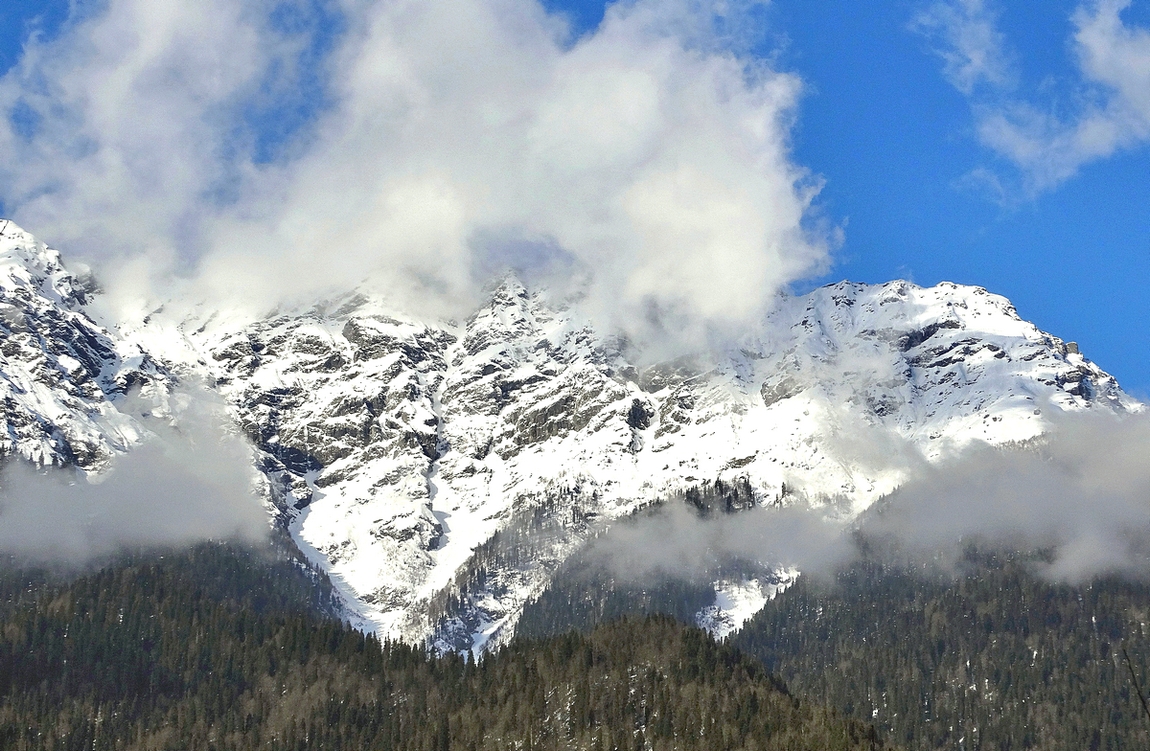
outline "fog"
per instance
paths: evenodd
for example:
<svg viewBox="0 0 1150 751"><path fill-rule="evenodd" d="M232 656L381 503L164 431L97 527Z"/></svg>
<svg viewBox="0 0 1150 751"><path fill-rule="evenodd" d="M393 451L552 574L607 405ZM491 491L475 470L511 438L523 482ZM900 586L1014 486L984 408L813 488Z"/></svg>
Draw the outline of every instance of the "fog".
<svg viewBox="0 0 1150 751"><path fill-rule="evenodd" d="M144 422L154 435L126 455L116 455L108 469L92 477L73 469L41 469L20 460L9 460L0 477L0 551L24 562L78 565L126 550L156 546L178 546L210 539L262 540L268 535L270 518L258 496L250 448L243 439L225 430L208 403L194 402L184 410L178 430L159 418Z"/></svg>
<svg viewBox="0 0 1150 751"><path fill-rule="evenodd" d="M865 541L869 555L888 555L887 561L903 564L929 563L932 568L956 573L965 551L972 545L982 550L1042 551L1044 560L1034 563L1036 572L1053 580L1080 583L1100 575L1115 574L1139 577L1150 575L1150 418L1144 414L1119 416L1092 412L1058 418L1047 435L1023 446L993 447L977 443L941 464L918 462L909 481L853 520L838 503L796 502L784 508L759 507L737 513L701 515L684 501L671 501L649 514L614 526L592 546L592 556L610 567L617 577L630 580L669 576L695 578L736 560L759 567L788 566L813 575L827 575L861 556L860 541Z"/></svg>
<svg viewBox="0 0 1150 751"><path fill-rule="evenodd" d="M859 527L874 537L892 537L912 552L956 555L967 544L1028 550L1045 549L1053 554L1052 562L1042 567L1042 572L1053 579L1077 582L1105 573L1124 573L1141 576L1150 572L1150 444L1150 418L1144 415L1121 416L1089 413L1061 417L1048 435L1029 446L1001 449L975 445L950 462L922 468L916 477L875 507Z"/></svg>
<svg viewBox="0 0 1150 751"><path fill-rule="evenodd" d="M845 533L848 524L821 509L797 506L779 509L760 507L730 514L722 513L701 516L693 505L676 499L637 518L613 525L608 533L597 538L590 550L592 560L609 567L614 577L623 581L654 581L664 577L692 580L738 566L759 568L794 567L806 573L832 573L836 566L849 562L853 552Z"/></svg>

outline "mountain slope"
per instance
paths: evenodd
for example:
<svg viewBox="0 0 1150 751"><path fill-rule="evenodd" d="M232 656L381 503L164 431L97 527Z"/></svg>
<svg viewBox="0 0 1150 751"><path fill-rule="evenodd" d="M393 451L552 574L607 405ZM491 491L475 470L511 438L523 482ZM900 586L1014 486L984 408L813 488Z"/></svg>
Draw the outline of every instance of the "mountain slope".
<svg viewBox="0 0 1150 751"><path fill-rule="evenodd" d="M8 220L0 220L0 455L15 455L42 465L70 465L96 470L115 452L122 452L139 443L146 431L138 423L115 404L132 389L167 390L169 377L147 353L97 324L84 309L92 286L65 270L58 252L43 245Z"/></svg>
<svg viewBox="0 0 1150 751"><path fill-rule="evenodd" d="M82 299L43 293L42 318L59 317L107 339L101 384L89 401L58 409L70 386L40 389L57 401L26 408L41 424L90 425L108 450L120 450L115 385L132 373L173 373L215 384L258 449L272 499L300 547L332 577L357 625L408 641L433 637L442 648L477 648L509 638L523 605L539 595L564 559L605 525L650 504L715 480L737 489L738 503L819 502L838 515L855 515L902 482L920 463L945 457L974 441L1008 445L1043 433L1052 414L1087 409L1138 410L1110 376L1062 341L1021 320L1007 300L980 289L944 283L929 289L898 281L876 286L841 283L782 300L758 328L710 355L648 365L624 339L601 333L576 307L507 278L465 322L420 322L390 309L384 299L366 292L252 321L221 311L201 311L185 320L160 310L144 320L121 322L113 336L85 318ZM39 339L46 354L56 337ZM27 239L45 259L53 253Z"/></svg>

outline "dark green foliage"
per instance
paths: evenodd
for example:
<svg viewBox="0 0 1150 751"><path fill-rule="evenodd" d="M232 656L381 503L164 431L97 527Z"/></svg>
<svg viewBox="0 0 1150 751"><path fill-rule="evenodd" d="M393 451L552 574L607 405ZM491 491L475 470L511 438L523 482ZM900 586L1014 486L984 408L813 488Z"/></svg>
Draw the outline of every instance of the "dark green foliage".
<svg viewBox="0 0 1150 751"><path fill-rule="evenodd" d="M324 591L294 560L209 544L189 552L137 559L65 582L37 586L30 595L26 581L9 575L15 592L0 624L0 749L400 749L412 751L503 749L879 749L873 728L797 701L756 662L666 618L621 622L583 636L572 633L538 642L518 641L478 664L458 656L431 658L422 650L375 640L316 612L326 606Z"/></svg>
<svg viewBox="0 0 1150 751"><path fill-rule="evenodd" d="M1113 578L1078 587L1051 583L1031 573L1028 562L1017 556L990 557L956 580L940 580L902 569L863 562L842 573L832 587L804 579L770 604L735 637L732 643L759 657L800 694L876 721L908 748L1025 749L1060 750L1147 748L1150 743L1150 728L1121 657L1121 645L1127 644L1140 682L1146 686L1147 624L1150 620L1150 586Z"/></svg>
<svg viewBox="0 0 1150 751"><path fill-rule="evenodd" d="M626 616L639 616L657 613L669 615L684 623L694 623L695 614L715 601L714 586L708 581L690 581L670 576L658 576L652 581L619 582L609 570L580 554L575 554L561 569L548 589L534 602L527 605L516 628L516 635L540 637L556 634L572 628L586 632L600 624Z"/></svg>
<svg viewBox="0 0 1150 751"><path fill-rule="evenodd" d="M955 577L929 569L875 562L875 554L840 573L832 584L803 577L730 638L733 645L759 658L800 697L879 724L890 740L911 749L1027 749L1093 751L1150 747L1150 727L1121 656L1122 645L1129 650L1140 685L1150 687L1150 584L1112 577L1077 586L1051 583L1034 572L1042 557L970 553ZM539 636L569 628L591 629L601 618L636 612L667 612L687 622L714 597L709 587L669 580L645 585L614 581L608 573L584 563L567 568L557 576L551 589L525 611L520 630Z"/></svg>

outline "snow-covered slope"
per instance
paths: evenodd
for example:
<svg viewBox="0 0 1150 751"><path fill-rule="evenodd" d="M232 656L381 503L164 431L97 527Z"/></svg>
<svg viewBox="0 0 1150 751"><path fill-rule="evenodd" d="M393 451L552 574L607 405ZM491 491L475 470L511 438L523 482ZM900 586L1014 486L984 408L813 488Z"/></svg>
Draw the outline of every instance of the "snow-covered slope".
<svg viewBox="0 0 1150 751"><path fill-rule="evenodd" d="M696 625L706 630L715 638L720 640L738 632L747 621L763 608L765 604L786 590L798 579L799 571L792 569L778 569L761 578L726 579L715 582L715 603L701 610L696 616Z"/></svg>
<svg viewBox="0 0 1150 751"><path fill-rule="evenodd" d="M214 365L221 390L236 408L241 424L267 455L266 466L298 541L332 572L364 626L409 639L435 634L443 645L458 648L506 637L522 606L541 591L565 555L607 521L704 482L745 480L757 502L774 503L797 497L834 504L840 514L855 514L902 482L916 462L942 457L973 440L1005 444L1042 433L1051 411L1134 407L1111 378L1064 343L1019 319L1007 300L980 289L945 284L926 290L900 281L878 286L839 284L783 301L760 331L718 354L643 368L632 366L620 341L597 334L585 319L510 279L495 290L489 303L462 324L433 326L400 317L378 300L356 295L303 313L276 317L239 328L195 326L188 338Z"/></svg>
<svg viewBox="0 0 1150 751"><path fill-rule="evenodd" d="M115 452L123 452L140 441L145 431L137 421L117 408L115 403L131 389L167 388L168 375L138 346L123 341L92 320L85 309L90 286L64 269L57 251L50 249L7 220L0 220L0 456L16 455L42 465L73 465L86 469L98 469Z"/></svg>
<svg viewBox="0 0 1150 751"><path fill-rule="evenodd" d="M43 400L25 408L46 426L84 417L112 451L120 422L108 397L131 352L152 354L168 371L214 382L259 450L274 501L301 547L328 570L359 624L404 639L434 638L442 648L477 648L507 638L524 604L541 592L564 557L611 520L693 487L721 479L758 504L805 498L847 516L857 513L902 482L917 462L936 460L975 440L1000 444L1032 438L1046 429L1048 415L1065 410L1138 408L1110 377L1068 345L1020 319L1007 300L977 288L944 284L925 289L902 281L874 286L842 283L783 300L763 324L721 352L642 367L623 340L596 331L578 310L507 278L466 322L430 324L405 317L368 292L254 321L239 320L222 311L202 311L183 321L157 312L145 321L124 321L106 347L98 372L101 385L88 400L59 407L76 383L42 388ZM46 292L45 281L25 281L73 326L86 326L81 298ZM9 384L25 372L2 366Z"/></svg>

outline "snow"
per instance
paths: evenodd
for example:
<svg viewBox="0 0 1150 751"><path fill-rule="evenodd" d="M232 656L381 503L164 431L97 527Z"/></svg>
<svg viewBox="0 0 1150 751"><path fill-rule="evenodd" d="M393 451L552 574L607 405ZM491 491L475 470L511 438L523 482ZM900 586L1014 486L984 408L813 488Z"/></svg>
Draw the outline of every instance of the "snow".
<svg viewBox="0 0 1150 751"><path fill-rule="evenodd" d="M136 384L138 398L158 400L154 407L162 410L168 386L166 374L134 344L121 340L92 320L83 310L87 295L81 284L63 267L60 255L8 221L0 220L0 408L0 455L16 455L40 465L74 465L97 472L115 452L125 451L138 444L148 432L137 420L116 405L125 398L129 384Z"/></svg>
<svg viewBox="0 0 1150 751"><path fill-rule="evenodd" d="M178 301L104 329L88 314L83 291L54 252L10 224L0 228L0 323L8 334L0 360L0 398L5 398L0 448L38 462L70 463L89 446L93 472L110 453L130 450L143 433L124 401L124 384L146 381L147 397L159 407L178 381L200 381L219 393L258 448L270 498L304 553L331 575L355 625L391 638L431 642L445 649L490 649L508 638L523 607L541 593L565 558L613 521L705 481L746 479L758 503L820 502L848 517L859 513L903 482L923 462L937 461L976 441L1003 446L1040 435L1058 411L1142 409L1109 375L1057 338L1020 319L1008 301L979 288L945 283L926 289L901 281L880 285L840 283L781 300L759 325L722 351L640 369L575 306L509 279L465 322L427 322L408 317L370 289L265 317ZM721 586L716 612L733 624L767 595L769 581ZM627 418L638 401L650 424L633 426ZM98 353L59 343L98 341ZM45 335L39 339L19 333L28 324Z"/></svg>
<svg viewBox="0 0 1150 751"><path fill-rule="evenodd" d="M721 640L740 630L746 622L763 608L770 601L790 587L798 578L799 570L791 568L780 568L764 578L746 578L738 580L720 580L715 582L715 603L701 610L696 616L696 625L706 630L716 639Z"/></svg>
<svg viewBox="0 0 1150 751"><path fill-rule="evenodd" d="M409 398L396 402L389 421L407 433L385 437L324 469L338 477L312 505L299 534L321 551L328 569L346 577L360 597L356 612L390 636L412 639L428 633L471 629L473 644L497 641L513 626L518 610L545 588L551 568L589 532L573 530L535 551L532 566L489 573L488 587L462 591L454 580L472 559L473 552L538 498L577 488L577 505L600 526L704 480L748 478L762 503L797 497L837 504L855 515L902 482L917 462L935 460L975 440L1006 444L1042 433L1044 410L1136 407L1107 375L1015 315L1006 299L952 284L926 290L901 282L875 286L840 284L783 301L758 334L722 353L642 382L637 370L609 349L577 312L550 304L544 293L531 293L512 281L496 291L490 304L460 326L441 325L438 333L368 304L345 315L360 328L388 336L394 347L371 368L347 371L303 392L310 395L298 416L334 427L337 404L395 383L405 384ZM475 611L436 625L425 619L431 602L447 591L463 597ZM650 406L651 425L641 430L627 425L626 416L635 399ZM1061 387L1086 373L1094 393L1071 394ZM264 381L258 368L245 387L267 390L285 380L279 375ZM329 345L357 361L356 347L335 336ZM410 438L421 433L438 454L433 458ZM766 400L763 384L792 383ZM271 367L299 371L296 361L275 359ZM345 319L324 322L325 331L343 330Z"/></svg>

